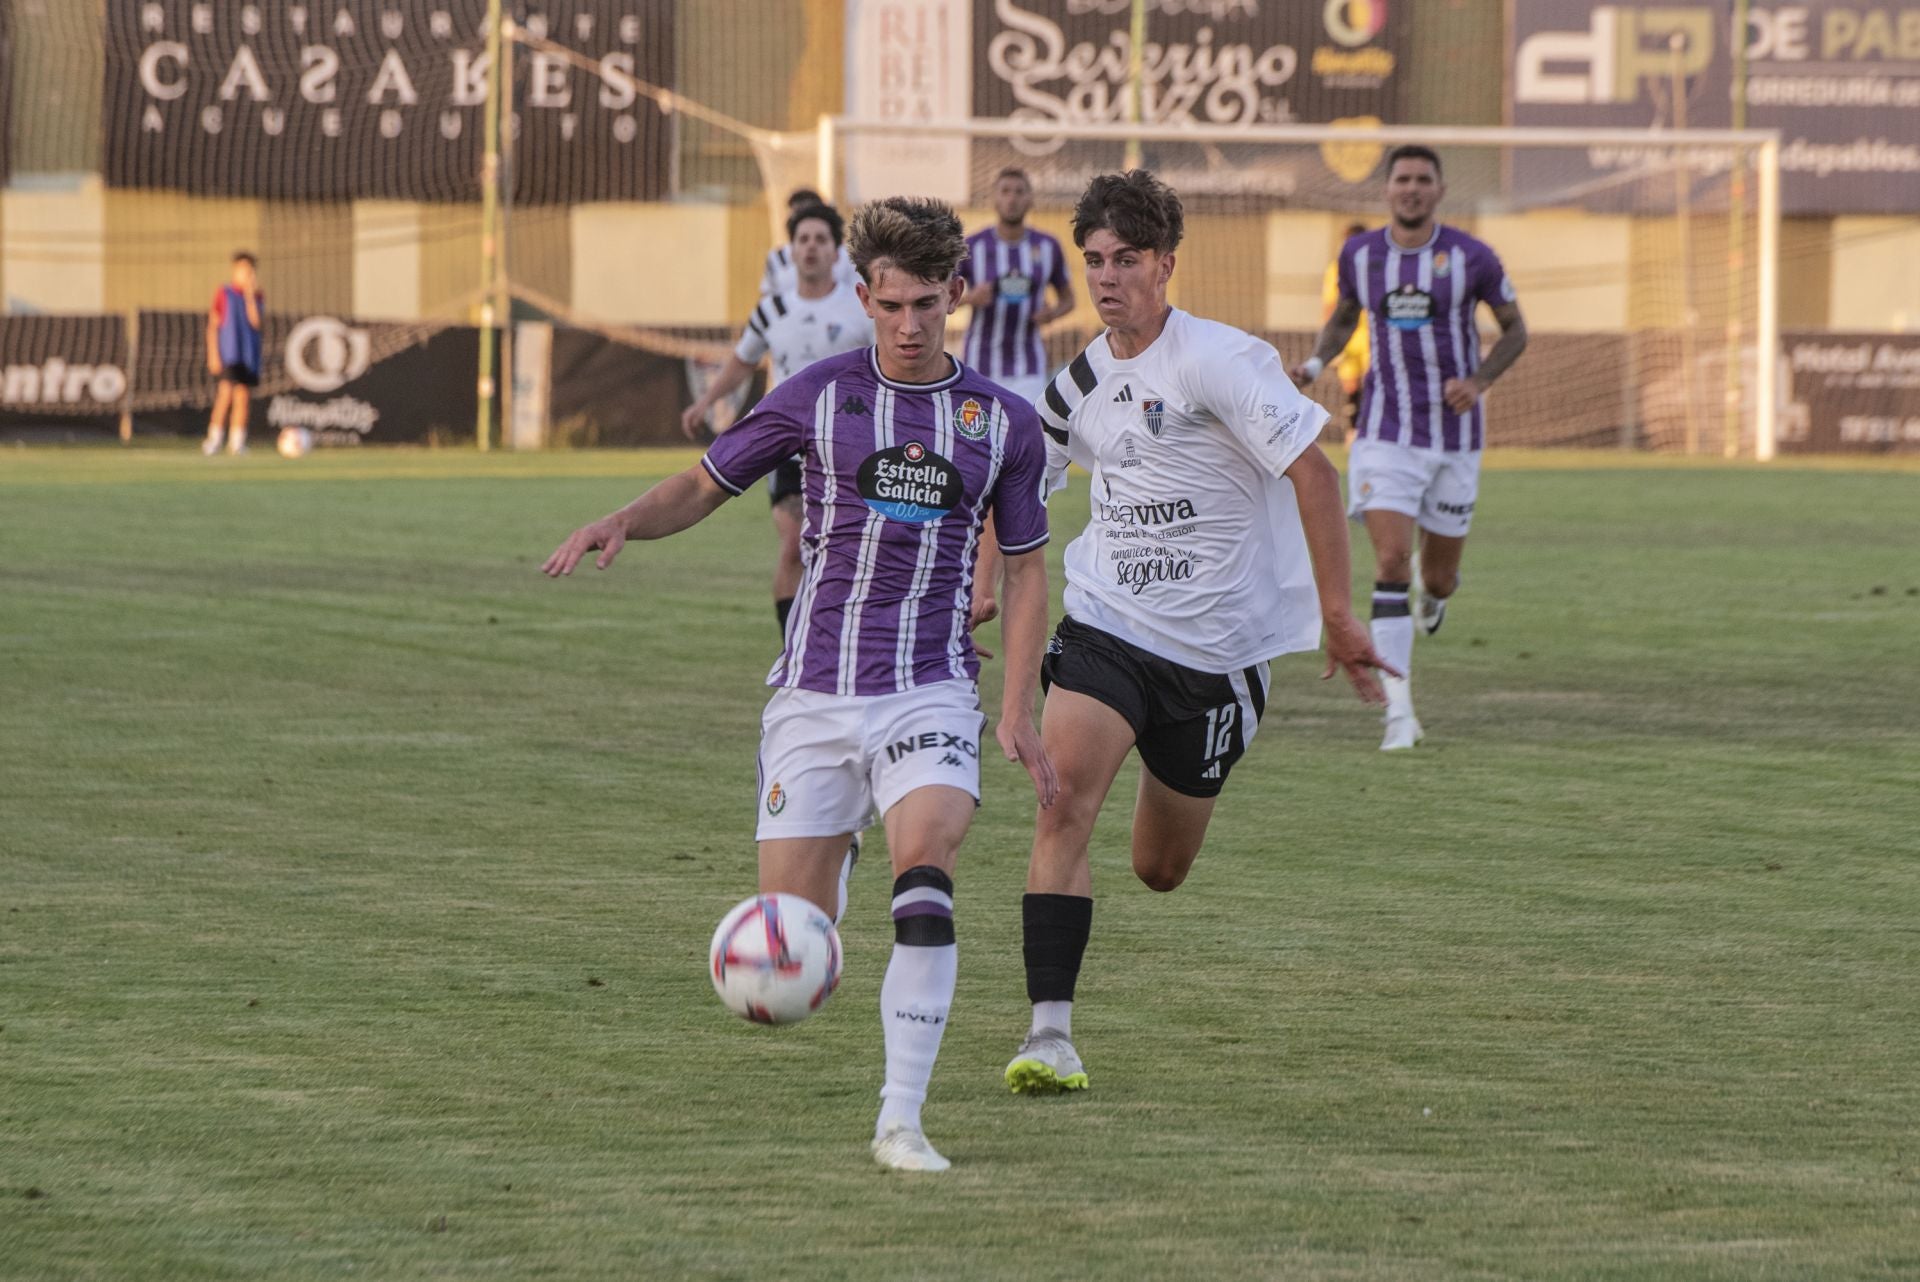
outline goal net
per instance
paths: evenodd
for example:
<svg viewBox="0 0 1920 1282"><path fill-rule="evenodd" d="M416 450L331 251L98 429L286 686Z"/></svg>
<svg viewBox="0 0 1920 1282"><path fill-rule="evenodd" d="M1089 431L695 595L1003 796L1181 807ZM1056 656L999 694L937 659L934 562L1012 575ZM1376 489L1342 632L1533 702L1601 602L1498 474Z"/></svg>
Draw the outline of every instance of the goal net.
<svg viewBox="0 0 1920 1282"><path fill-rule="evenodd" d="M1295 126L1219 129L1039 124L1001 119L906 127L840 118L823 127L815 154L819 178L846 204L904 191L941 196L964 208L971 227L992 218L990 187L1003 167L1021 166L1033 181L1031 222L1070 244L1070 210L1089 177L1137 163L1155 171L1181 194L1187 226L1170 292L1175 305L1262 335L1290 362L1306 356L1324 319L1326 275L1350 224L1378 227L1385 221L1383 159L1394 144L1425 143L1441 156L1447 190L1439 218L1492 244L1507 268L1530 332L1529 349L1488 396L1490 445L1615 447L1766 457L1773 453L1774 251L1778 227L1777 142L1762 132ZM1099 328L1081 287L1078 309L1049 334L1050 359L1062 363ZM1333 378L1314 388L1337 414L1342 397ZM1478 318L1487 344L1498 330L1484 308Z"/></svg>

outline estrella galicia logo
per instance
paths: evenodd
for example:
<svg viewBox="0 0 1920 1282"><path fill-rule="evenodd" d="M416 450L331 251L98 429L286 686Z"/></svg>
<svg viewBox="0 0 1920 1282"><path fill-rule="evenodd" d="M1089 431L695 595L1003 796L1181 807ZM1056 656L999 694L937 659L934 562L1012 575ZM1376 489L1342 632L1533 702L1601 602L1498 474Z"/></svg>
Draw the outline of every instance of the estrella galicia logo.
<svg viewBox="0 0 1920 1282"><path fill-rule="evenodd" d="M959 471L951 462L914 441L869 455L858 468L856 485L867 505L889 519L912 525L924 525L945 516L958 505L964 490Z"/></svg>
<svg viewBox="0 0 1920 1282"><path fill-rule="evenodd" d="M1156 439L1160 437L1163 429L1165 406L1163 398L1150 398L1142 401L1145 423L1149 435Z"/></svg>
<svg viewBox="0 0 1920 1282"><path fill-rule="evenodd" d="M838 409L838 413L851 416L870 416L871 412L870 408L864 400L856 394L848 394L842 401Z"/></svg>
<svg viewBox="0 0 1920 1282"><path fill-rule="evenodd" d="M969 398L953 411L953 425L960 435L969 439L979 439L985 436L988 430L988 415L976 400Z"/></svg>
<svg viewBox="0 0 1920 1282"><path fill-rule="evenodd" d="M1385 301L1386 318L1393 327L1403 331L1419 329L1431 323L1433 317L1434 301L1431 295L1410 284L1405 284L1387 295Z"/></svg>

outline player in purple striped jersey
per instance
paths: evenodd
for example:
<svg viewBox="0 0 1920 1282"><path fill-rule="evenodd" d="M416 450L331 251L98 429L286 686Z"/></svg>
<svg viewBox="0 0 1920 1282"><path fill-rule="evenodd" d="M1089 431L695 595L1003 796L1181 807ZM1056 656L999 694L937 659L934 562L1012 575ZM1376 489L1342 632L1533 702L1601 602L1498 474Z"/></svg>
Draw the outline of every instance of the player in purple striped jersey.
<svg viewBox="0 0 1920 1282"><path fill-rule="evenodd" d="M783 652L767 679L776 689L763 717L758 798L759 888L831 905L848 840L877 811L885 825L894 871L895 948L881 991L887 1070L872 1153L884 1167L936 1172L950 1165L925 1139L919 1116L955 989L952 869L979 799L980 711L969 616L976 549L990 513L1004 565L1005 692L996 737L1005 756L1027 768L1043 808L1052 805L1057 783L1031 713L1046 632L1046 457L1033 407L949 357L942 348L946 319L958 304L964 240L958 218L941 202L896 196L861 209L849 231L862 301L875 324L876 346L819 360L780 386L712 446L700 464L663 482L620 510L573 533L542 567L548 575L567 575L590 550L604 569L628 540L661 538L692 526L796 452L803 458L803 578Z"/></svg>
<svg viewBox="0 0 1920 1282"><path fill-rule="evenodd" d="M964 345L968 364L1028 400L1037 401L1044 389L1048 372L1040 333L1042 326L1072 311L1075 303L1064 252L1058 240L1025 224L1032 202L1031 181L1024 170L1010 166L999 173L993 186L997 223L967 238L968 256L963 269L968 288L962 300L973 308Z"/></svg>
<svg viewBox="0 0 1920 1282"><path fill-rule="evenodd" d="M1387 227L1348 239L1338 263L1339 300L1310 357L1292 372L1303 387L1339 354L1364 314L1373 345L1348 466L1349 511L1364 520L1377 559L1370 628L1378 651L1403 674L1409 672L1414 630L1410 601L1416 553L1420 570L1419 619L1428 636L1438 631L1458 581L1463 549L1475 505L1484 429L1483 394L1526 348L1527 332L1511 282L1492 247L1434 218L1445 189L1438 155L1426 147L1406 144L1388 153L1386 187L1391 220ZM1388 679L1382 751L1412 748L1422 736L1406 676ZM1474 313L1481 302L1489 306L1502 334L1483 359Z"/></svg>

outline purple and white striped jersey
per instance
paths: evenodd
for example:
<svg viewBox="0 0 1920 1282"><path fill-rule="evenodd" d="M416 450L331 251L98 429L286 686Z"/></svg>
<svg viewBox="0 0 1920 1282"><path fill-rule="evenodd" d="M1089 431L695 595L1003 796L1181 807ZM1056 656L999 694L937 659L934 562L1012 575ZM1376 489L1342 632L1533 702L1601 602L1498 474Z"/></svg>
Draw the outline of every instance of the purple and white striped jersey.
<svg viewBox="0 0 1920 1282"><path fill-rule="evenodd" d="M1068 266L1059 240L1028 227L1019 242L1006 242L991 225L967 238L969 255L961 270L969 288L990 282L997 284L993 301L973 309L966 336L966 362L992 379L1046 376L1047 372L1039 331L1032 319L1050 285L1063 290L1069 288Z"/></svg>
<svg viewBox="0 0 1920 1282"><path fill-rule="evenodd" d="M967 626L978 541L986 515L993 514L999 550L1010 555L1034 551L1047 543L1045 443L1033 407L956 361L949 376L930 384L899 384L881 375L872 347L828 357L800 371L761 400L752 413L717 439L703 459L705 470L735 496L796 453L803 461L802 584L787 627L785 648L767 678L768 684L845 695L886 695L945 680L975 679L979 667Z"/></svg>
<svg viewBox="0 0 1920 1282"><path fill-rule="evenodd" d="M1390 443L1455 452L1482 449L1484 442L1484 407L1478 400L1466 414L1455 414L1444 403L1442 388L1447 380L1468 377L1481 365L1480 342L1474 315L1478 302L1495 308L1514 301L1514 289L1492 247L1456 228L1437 224L1426 245L1411 250L1398 247L1385 227L1352 237L1343 245L1338 262L1339 295L1358 301L1370 328L1373 358L1364 380L1356 434Z"/></svg>

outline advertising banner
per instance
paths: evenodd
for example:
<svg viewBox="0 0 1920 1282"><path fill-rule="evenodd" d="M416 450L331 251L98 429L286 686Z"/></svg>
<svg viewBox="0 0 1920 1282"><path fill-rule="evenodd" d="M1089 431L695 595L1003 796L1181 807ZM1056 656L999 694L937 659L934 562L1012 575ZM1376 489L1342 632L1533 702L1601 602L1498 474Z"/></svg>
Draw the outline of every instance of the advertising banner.
<svg viewBox="0 0 1920 1282"><path fill-rule="evenodd" d="M1143 55L1142 119L1155 125L1233 127L1303 123L1342 123L1367 126L1401 121L1408 23L1403 0L1332 0L1290 4L1280 0L1149 0ZM1034 123L1124 125L1130 112L1131 0L975 0L972 65L974 114ZM1288 197L1366 182L1379 158L1379 148L1330 147L1251 151L1243 156L1217 146L1150 144L1147 160L1186 197L1248 193ZM974 158L976 175L1008 162L1071 171L1072 184L1084 183L1086 169L1114 167L1119 144L1099 149L1055 141L1022 141L998 148L1004 155Z"/></svg>
<svg viewBox="0 0 1920 1282"><path fill-rule="evenodd" d="M106 0L103 169L111 186L178 189L195 194L330 200L361 198L460 201L478 198L488 64L483 31L487 0L427 0L409 5L370 0ZM528 14L526 29L588 59L591 72L552 52L514 50L516 201L653 200L670 191L672 130L652 100L637 93L628 75L668 89L674 85L674 6L657 0L570 0L563 18Z"/></svg>
<svg viewBox="0 0 1920 1282"><path fill-rule="evenodd" d="M284 427L306 427L321 446L471 441L477 417L478 328L438 327L352 320L328 315L285 316L269 312L266 319L262 384L253 390L250 431L257 439L269 440ZM136 431L194 434L204 431L216 384L206 368L205 314L183 312L141 312L133 404Z"/></svg>
<svg viewBox="0 0 1920 1282"><path fill-rule="evenodd" d="M1867 334L1824 332L1789 332L1782 335L1780 447L1801 452L1920 451L1920 334Z"/></svg>
<svg viewBox="0 0 1920 1282"><path fill-rule="evenodd" d="M0 316L0 434L17 435L41 428L54 435L117 434L129 387L126 319L118 316Z"/></svg>
<svg viewBox="0 0 1920 1282"><path fill-rule="evenodd" d="M1782 210L1787 214L1909 213L1920 206L1920 8L1896 5L1860 5L1813 0L1797 5L1753 4L1746 25L1747 126L1781 131ZM1525 126L1726 128L1732 123L1733 27L1728 4L1660 4L1644 0L1592 5L1574 0L1510 0L1509 108L1512 123ZM1641 146L1584 148L1576 156L1524 148L1514 157L1514 184L1538 193L1582 188L1604 204L1609 178L1622 178L1663 159L1658 138Z"/></svg>
<svg viewBox="0 0 1920 1282"><path fill-rule="evenodd" d="M848 115L899 126L964 119L970 114L971 66L971 0L848 0L845 79ZM962 204L970 199L970 146L965 137L933 137L904 132L890 135L856 135L849 140L846 199L853 203L906 190Z"/></svg>

